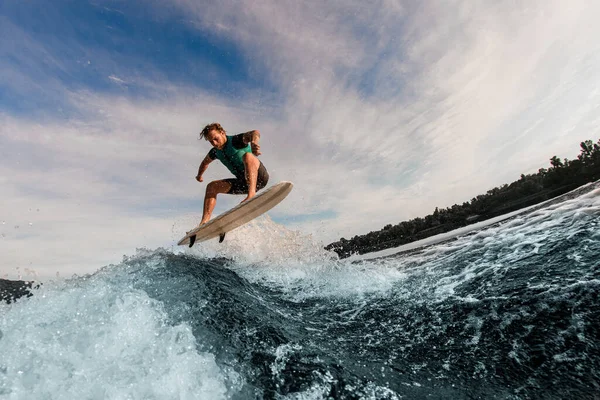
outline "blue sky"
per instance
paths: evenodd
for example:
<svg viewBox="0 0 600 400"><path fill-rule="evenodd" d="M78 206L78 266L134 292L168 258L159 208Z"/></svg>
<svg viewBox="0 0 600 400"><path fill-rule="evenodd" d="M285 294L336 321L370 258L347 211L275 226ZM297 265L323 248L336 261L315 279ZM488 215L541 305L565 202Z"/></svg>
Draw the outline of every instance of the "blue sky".
<svg viewBox="0 0 600 400"><path fill-rule="evenodd" d="M89 271L115 261L139 247L168 247L198 220L205 186L194 181L198 165L210 147L197 136L204 124L219 120L231 134L258 128L261 132L262 159L274 181L292 180L296 187L288 199L269 214L275 223L324 244L342 237L350 237L464 201L547 165L551 155L575 158L580 140L597 139L600 105L600 46L593 40L600 32L596 19L600 4L591 0L533 0L524 7L509 1L342 1L240 0L215 3L195 0L28 1L6 0L0 3L0 180L3 202L0 276L30 268L41 274ZM212 163L204 182L228 176L225 168ZM225 196L218 201L217 214L241 200Z"/></svg>
<svg viewBox="0 0 600 400"><path fill-rule="evenodd" d="M263 71L256 67L250 68L241 50L233 41L213 35L210 31L195 28L185 23L183 12L166 19L147 11L141 4L135 2L109 1L96 3L58 0L50 5L43 1L20 2L8 1L2 7L4 39L2 49L8 56L4 62L43 87L32 100L32 92L7 82L2 97L2 106L13 112L27 113L52 112L61 107L68 118L70 105L64 102L57 87L72 90L92 90L97 93L115 94L123 92L124 87L119 85L119 80L140 76L165 80L173 84L188 85L207 92L233 96L239 91L257 90L274 91ZM128 96L157 96L154 92L130 83L126 88Z"/></svg>

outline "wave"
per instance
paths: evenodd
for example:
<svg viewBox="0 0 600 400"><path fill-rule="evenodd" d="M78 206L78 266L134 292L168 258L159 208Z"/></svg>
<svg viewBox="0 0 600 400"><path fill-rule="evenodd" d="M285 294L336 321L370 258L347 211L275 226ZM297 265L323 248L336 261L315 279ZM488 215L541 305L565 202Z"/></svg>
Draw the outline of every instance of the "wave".
<svg viewBox="0 0 600 400"><path fill-rule="evenodd" d="M600 388L600 332L598 328L600 276L600 197L595 189L590 192L469 233L454 240L387 257L349 261L336 258L311 237L280 227L265 217L230 234L223 245L209 244L175 252L168 249L144 250L94 274L48 283L33 291L33 297L0 306L0 395L9 398L230 398L349 399L446 398L593 398ZM260 241L249 241L247 237L261 237Z"/></svg>

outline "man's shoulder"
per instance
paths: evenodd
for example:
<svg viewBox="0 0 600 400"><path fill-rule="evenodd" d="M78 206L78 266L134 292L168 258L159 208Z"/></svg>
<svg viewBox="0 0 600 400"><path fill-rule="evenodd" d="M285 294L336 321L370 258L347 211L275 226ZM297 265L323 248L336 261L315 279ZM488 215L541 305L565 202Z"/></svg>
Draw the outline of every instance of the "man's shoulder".
<svg viewBox="0 0 600 400"><path fill-rule="evenodd" d="M241 133L231 136L231 143L234 148L241 149L247 147L247 145L249 145L244 142L244 133Z"/></svg>

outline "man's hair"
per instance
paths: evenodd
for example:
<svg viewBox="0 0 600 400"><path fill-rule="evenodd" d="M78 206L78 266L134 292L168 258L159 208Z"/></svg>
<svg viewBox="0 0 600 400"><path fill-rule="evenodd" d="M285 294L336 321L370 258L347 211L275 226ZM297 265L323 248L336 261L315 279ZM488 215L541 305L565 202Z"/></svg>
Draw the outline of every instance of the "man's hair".
<svg viewBox="0 0 600 400"><path fill-rule="evenodd" d="M215 130L221 133L226 134L226 132L223 128L219 123L215 122L207 125L204 127L200 134L200 138L204 138L206 141L209 132Z"/></svg>

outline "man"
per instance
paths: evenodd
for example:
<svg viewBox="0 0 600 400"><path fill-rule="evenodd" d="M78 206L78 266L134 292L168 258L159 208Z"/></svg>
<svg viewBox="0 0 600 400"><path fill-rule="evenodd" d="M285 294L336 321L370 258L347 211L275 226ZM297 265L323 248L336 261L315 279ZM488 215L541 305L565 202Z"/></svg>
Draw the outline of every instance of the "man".
<svg viewBox="0 0 600 400"><path fill-rule="evenodd" d="M216 196L221 193L232 194L247 194L245 201L255 196L256 192L265 187L268 182L269 174L264 166L257 156L261 154L259 145L260 135L259 131L255 130L229 137L219 123L213 123L206 126L199 135L208 141L213 147L201 163L196 178L200 182L204 181L202 176L212 161L219 159L236 178L218 180L211 182L207 185L204 203L203 216L199 226L209 221L216 204Z"/></svg>

